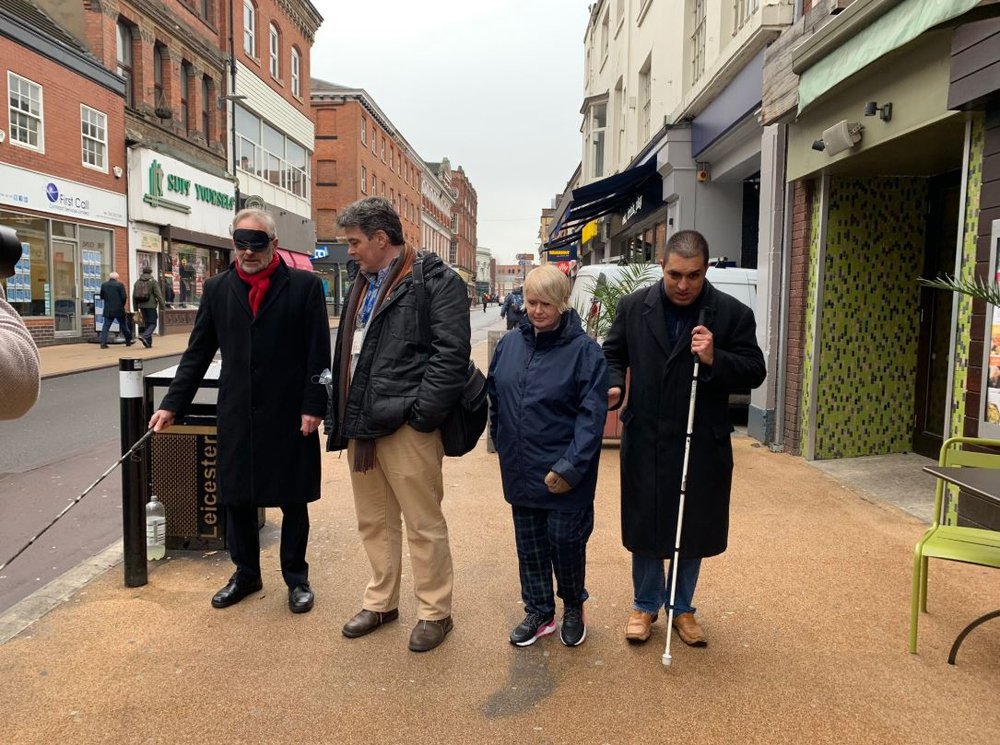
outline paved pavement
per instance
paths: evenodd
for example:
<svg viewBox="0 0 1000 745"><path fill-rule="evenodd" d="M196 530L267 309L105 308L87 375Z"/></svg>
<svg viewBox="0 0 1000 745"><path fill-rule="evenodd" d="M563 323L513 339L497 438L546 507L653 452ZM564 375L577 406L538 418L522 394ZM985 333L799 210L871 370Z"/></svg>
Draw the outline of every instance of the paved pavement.
<svg viewBox="0 0 1000 745"><path fill-rule="evenodd" d="M954 668L945 662L954 635L972 618L999 607L996 574L984 568L932 561L929 614L921 618L919 655L906 650L913 545L924 529L922 520L853 489L797 458L770 451L738 436L729 552L705 562L696 601L711 643L705 649L686 648L673 637L671 667L661 665L665 628L661 618L648 645L628 646L621 635L630 600L628 556L618 541L618 449L604 448L588 561L587 642L571 650L551 636L524 650L509 646L505 636L522 615L509 511L502 499L496 458L481 444L472 454L445 462L446 504L456 570L455 629L441 648L420 656L406 651L406 641L415 617L408 563L405 568L399 621L363 639L346 640L339 628L359 607L368 565L356 533L345 458L324 453L324 498L313 506L310 558L317 605L309 615L291 615L278 571L277 540L280 513L271 510L262 537L265 591L229 609L214 610L207 601L232 571L224 552L176 552L151 567L148 586L127 589L115 557L95 557L89 583L72 577L45 591L62 599L41 619L25 603L0 618L1 625L35 621L0 646L0 739L5 743L350 743L359 742L718 743L995 743L1000 741L1000 623L986 624L968 637ZM485 343L473 351L484 363Z"/></svg>

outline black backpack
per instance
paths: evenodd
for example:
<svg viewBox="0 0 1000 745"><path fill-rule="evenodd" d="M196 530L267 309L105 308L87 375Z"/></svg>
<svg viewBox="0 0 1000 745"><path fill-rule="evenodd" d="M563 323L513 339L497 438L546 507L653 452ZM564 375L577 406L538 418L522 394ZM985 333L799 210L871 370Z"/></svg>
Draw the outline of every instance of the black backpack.
<svg viewBox="0 0 1000 745"><path fill-rule="evenodd" d="M151 288L152 280L150 279L140 278L136 284L133 300L137 302L144 302L149 300L151 296Z"/></svg>
<svg viewBox="0 0 1000 745"><path fill-rule="evenodd" d="M486 377L470 359L468 365L466 382L458 402L446 417L440 428L444 452L448 456L461 456L473 450L486 428L488 415L488 403ZM418 258L413 265L412 273L418 313L418 325L423 344L430 353L431 343L429 312L423 278L422 258Z"/></svg>

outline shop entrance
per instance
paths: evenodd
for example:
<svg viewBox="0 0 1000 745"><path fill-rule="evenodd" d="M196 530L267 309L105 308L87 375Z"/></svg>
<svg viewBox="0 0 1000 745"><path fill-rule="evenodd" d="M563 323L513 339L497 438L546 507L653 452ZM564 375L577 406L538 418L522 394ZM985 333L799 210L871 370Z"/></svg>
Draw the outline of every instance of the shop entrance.
<svg viewBox="0 0 1000 745"><path fill-rule="evenodd" d="M78 269L77 242L55 239L52 242L52 258L53 272L52 295L55 323L54 332L55 336L79 336L81 332L80 313L80 299Z"/></svg>
<svg viewBox="0 0 1000 745"><path fill-rule="evenodd" d="M937 459L945 432L947 411L949 350L953 294L923 287L920 296L920 318L915 395L913 451ZM932 278L945 274L952 275L955 270L956 247L961 195L960 172L956 171L928 179L928 212L922 277Z"/></svg>

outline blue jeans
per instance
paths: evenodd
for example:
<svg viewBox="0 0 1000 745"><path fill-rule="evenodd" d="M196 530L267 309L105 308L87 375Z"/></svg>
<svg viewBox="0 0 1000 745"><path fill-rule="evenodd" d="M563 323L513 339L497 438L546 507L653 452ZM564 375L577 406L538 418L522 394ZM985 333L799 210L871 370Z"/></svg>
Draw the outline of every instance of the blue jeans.
<svg viewBox="0 0 1000 745"><path fill-rule="evenodd" d="M152 337L156 330L158 322L158 307L142 308L144 324L140 332L140 336L146 340L148 346L152 346Z"/></svg>
<svg viewBox="0 0 1000 745"><path fill-rule="evenodd" d="M663 560L647 558L632 554L632 574L634 593L634 609L655 615L663 608L669 608L670 588L665 576ZM674 607L675 616L684 613L693 613L696 609L692 604L701 564L701 558L680 558L678 563L677 584Z"/></svg>

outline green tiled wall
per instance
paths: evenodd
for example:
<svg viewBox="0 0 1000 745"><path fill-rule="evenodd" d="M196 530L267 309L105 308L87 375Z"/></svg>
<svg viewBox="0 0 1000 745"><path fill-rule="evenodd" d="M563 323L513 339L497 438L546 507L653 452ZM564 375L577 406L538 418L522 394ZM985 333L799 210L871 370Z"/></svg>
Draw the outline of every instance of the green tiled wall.
<svg viewBox="0 0 1000 745"><path fill-rule="evenodd" d="M801 397L800 410L801 414L800 435L801 439L800 452L805 455L808 451L807 442L811 417L809 402L812 388L813 366L812 352L814 340L813 323L816 307L815 301L818 281L818 265L822 192L818 181L814 185L810 214L809 267L806 294L805 320L803 355L803 361L801 369Z"/></svg>
<svg viewBox="0 0 1000 745"><path fill-rule="evenodd" d="M821 459L901 452L911 450L919 318L919 289L916 280L922 270L927 182L922 178L882 177L858 179L831 178L824 271L817 396L815 457Z"/></svg>
<svg viewBox="0 0 1000 745"><path fill-rule="evenodd" d="M960 276L971 281L974 277L976 258L976 241L979 224L979 213L985 128L982 114L977 114L972 122L971 138L965 201L964 232ZM972 311L973 303L967 295L958 295L958 302L955 358L950 421L950 437L963 435L963 420L966 414L966 394L970 348Z"/></svg>

